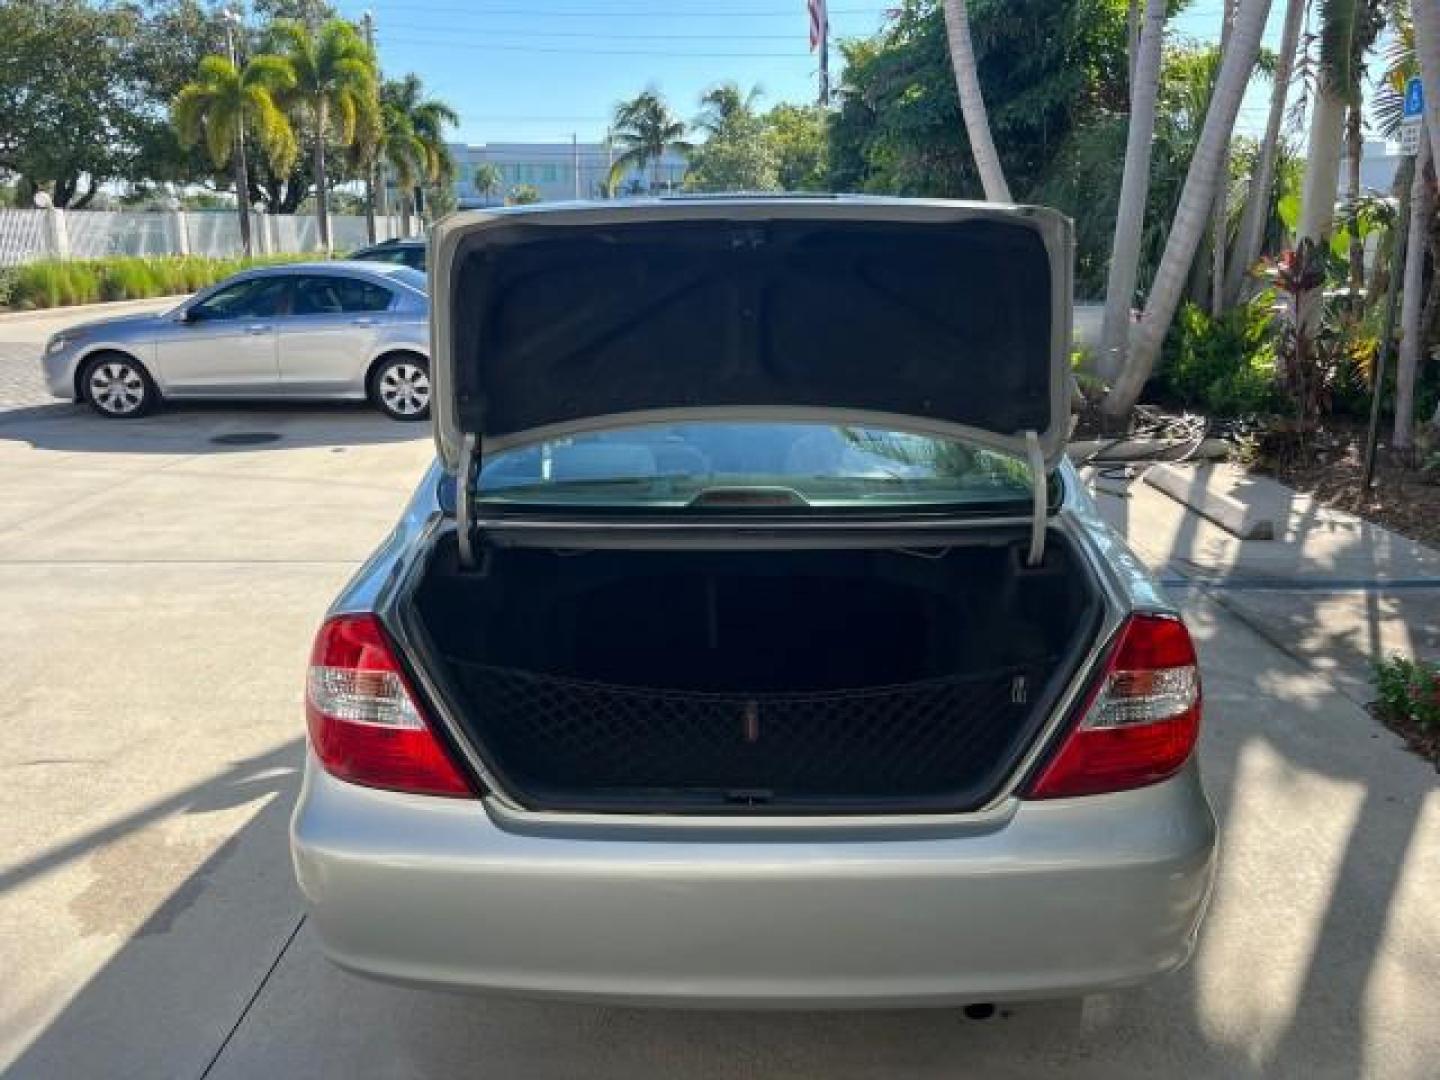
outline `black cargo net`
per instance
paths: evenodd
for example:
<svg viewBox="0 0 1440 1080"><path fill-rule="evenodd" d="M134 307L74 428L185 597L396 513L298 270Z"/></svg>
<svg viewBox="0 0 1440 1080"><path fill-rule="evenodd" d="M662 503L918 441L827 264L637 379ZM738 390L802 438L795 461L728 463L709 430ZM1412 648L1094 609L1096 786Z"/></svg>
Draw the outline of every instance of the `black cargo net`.
<svg viewBox="0 0 1440 1080"><path fill-rule="evenodd" d="M470 703L470 714L493 761L515 781L551 792L608 794L683 793L736 803L765 803L793 798L882 799L961 793L984 781L1015 746L1051 664L1020 665L883 687L802 693L713 693L620 686L450 659Z"/></svg>

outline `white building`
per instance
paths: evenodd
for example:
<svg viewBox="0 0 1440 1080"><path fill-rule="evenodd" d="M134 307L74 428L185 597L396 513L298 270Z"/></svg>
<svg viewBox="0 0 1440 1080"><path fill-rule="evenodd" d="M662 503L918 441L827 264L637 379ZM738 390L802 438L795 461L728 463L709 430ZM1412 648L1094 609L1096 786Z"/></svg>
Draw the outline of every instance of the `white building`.
<svg viewBox="0 0 1440 1080"><path fill-rule="evenodd" d="M543 201L602 198L606 195L606 181L617 150L605 143L567 142L526 143L449 144L456 167L455 191L461 209L503 203L508 193L518 185L530 185L539 190ZM679 189L687 167L684 156L672 151L646 170L644 176L632 171L618 185L617 194L633 194L647 192L652 186L659 190ZM488 163L498 167L502 180L500 187L487 195L475 188L474 175L478 166Z"/></svg>
<svg viewBox="0 0 1440 1080"><path fill-rule="evenodd" d="M1397 147L1382 140L1366 140L1362 147L1360 180L1362 193L1391 194L1396 175L1403 159ZM1339 197L1342 202L1351 197L1348 161L1342 159L1339 186Z"/></svg>

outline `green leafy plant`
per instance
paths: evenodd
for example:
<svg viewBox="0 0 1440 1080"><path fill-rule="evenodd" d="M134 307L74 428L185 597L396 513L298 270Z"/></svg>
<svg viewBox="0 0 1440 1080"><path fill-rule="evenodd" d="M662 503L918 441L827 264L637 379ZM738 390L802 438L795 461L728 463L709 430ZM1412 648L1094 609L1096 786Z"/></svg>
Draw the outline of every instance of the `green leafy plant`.
<svg viewBox="0 0 1440 1080"><path fill-rule="evenodd" d="M1214 415L1238 417L1274 411L1278 404L1275 381L1273 294L1267 292L1215 319L1193 303L1182 307L1165 342L1156 383L1157 393L1167 401Z"/></svg>
<svg viewBox="0 0 1440 1080"><path fill-rule="evenodd" d="M1413 659L1396 654L1374 664L1374 678L1378 696L1376 707L1384 720L1410 720L1425 730L1440 730L1440 663Z"/></svg>
<svg viewBox="0 0 1440 1080"><path fill-rule="evenodd" d="M39 260L5 271L0 303L17 309L52 308L105 301L128 300L186 294L209 285L250 266L314 258L306 255L286 255L247 260L239 258L208 258L196 256L148 257L119 256L84 260Z"/></svg>

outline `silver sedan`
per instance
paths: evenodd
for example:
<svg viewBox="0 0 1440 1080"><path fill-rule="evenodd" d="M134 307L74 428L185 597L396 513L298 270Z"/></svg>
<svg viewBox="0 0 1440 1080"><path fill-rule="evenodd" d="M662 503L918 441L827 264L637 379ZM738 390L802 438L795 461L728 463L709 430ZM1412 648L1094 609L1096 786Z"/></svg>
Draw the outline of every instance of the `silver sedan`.
<svg viewBox="0 0 1440 1080"><path fill-rule="evenodd" d="M368 400L394 420L426 420L430 407L428 304L423 275L408 267L375 263L326 262L251 269L229 278L166 312L111 318L70 327L51 337L41 362L50 393L67 400L85 401L107 418L135 418L149 412L163 400L226 398Z"/></svg>

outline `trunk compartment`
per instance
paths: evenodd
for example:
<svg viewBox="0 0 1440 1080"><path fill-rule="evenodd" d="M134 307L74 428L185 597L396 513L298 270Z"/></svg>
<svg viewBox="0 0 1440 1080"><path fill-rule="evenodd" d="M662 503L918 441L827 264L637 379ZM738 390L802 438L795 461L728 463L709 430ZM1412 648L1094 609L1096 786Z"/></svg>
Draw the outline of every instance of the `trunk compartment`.
<svg viewBox="0 0 1440 1080"><path fill-rule="evenodd" d="M1053 533L1041 568L1024 566L1025 538L1013 534L958 548L766 551L490 549L479 573L459 570L453 533L440 537L406 612L423 631L425 663L467 739L511 795L532 808L597 811L794 813L845 810L967 810L987 802L1033 744L1096 631L1101 604L1069 544Z"/></svg>

